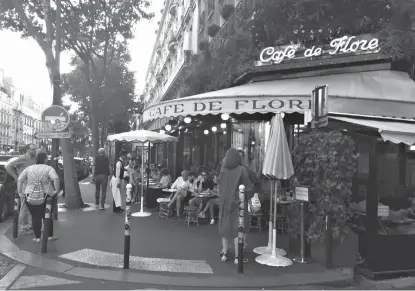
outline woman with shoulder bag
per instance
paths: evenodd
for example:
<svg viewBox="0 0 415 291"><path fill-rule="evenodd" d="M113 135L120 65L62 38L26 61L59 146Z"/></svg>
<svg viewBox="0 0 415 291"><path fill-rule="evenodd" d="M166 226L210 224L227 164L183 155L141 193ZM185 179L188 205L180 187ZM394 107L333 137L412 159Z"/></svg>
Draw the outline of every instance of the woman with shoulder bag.
<svg viewBox="0 0 415 291"><path fill-rule="evenodd" d="M32 216L33 229L35 235L34 242L40 242L42 223L42 218L45 219L46 201L46 197L54 197L59 191L59 187L60 183L59 178L56 172L52 167L47 165L48 161L47 153L41 152L37 154L36 160L36 164L28 167L21 173L18 179L18 192L21 199L25 201ZM53 223L49 223L49 240L53 240L57 239L53 235ZM23 190L23 186L26 181L26 188ZM52 187L51 182L53 182L54 187Z"/></svg>

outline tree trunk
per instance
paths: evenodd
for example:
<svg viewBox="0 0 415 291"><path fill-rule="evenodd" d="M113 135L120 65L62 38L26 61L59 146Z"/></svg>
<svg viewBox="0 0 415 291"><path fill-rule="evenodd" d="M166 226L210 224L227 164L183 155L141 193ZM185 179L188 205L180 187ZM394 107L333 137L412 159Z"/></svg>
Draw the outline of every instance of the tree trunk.
<svg viewBox="0 0 415 291"><path fill-rule="evenodd" d="M96 114L92 114L92 120L91 133L92 137L93 151L92 155L94 159L94 161L96 156L99 148L99 135L98 116L97 118ZM93 112L96 112L96 110L93 110Z"/></svg>
<svg viewBox="0 0 415 291"><path fill-rule="evenodd" d="M79 185L77 178L77 175L74 160L73 145L70 139L62 139L61 142L63 155L64 165L65 194L65 203L68 209L77 209L83 207L83 202ZM66 161L72 161L68 163Z"/></svg>

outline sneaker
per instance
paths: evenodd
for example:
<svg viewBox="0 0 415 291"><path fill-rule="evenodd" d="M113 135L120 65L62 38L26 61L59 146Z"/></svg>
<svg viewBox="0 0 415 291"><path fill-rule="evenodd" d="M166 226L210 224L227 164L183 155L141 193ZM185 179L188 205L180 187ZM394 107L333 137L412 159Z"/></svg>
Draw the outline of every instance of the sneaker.
<svg viewBox="0 0 415 291"><path fill-rule="evenodd" d="M221 261L224 262L228 261L228 256L225 254L223 254L221 258Z"/></svg>
<svg viewBox="0 0 415 291"><path fill-rule="evenodd" d="M105 209L104 206L100 206L99 208L100 210L104 210Z"/></svg>
<svg viewBox="0 0 415 291"><path fill-rule="evenodd" d="M99 204L95 204L95 208L99 209L97 208L99 208Z"/></svg>
<svg viewBox="0 0 415 291"><path fill-rule="evenodd" d="M51 241L55 241L59 238L55 237L51 236L53 237L48 237L48 240Z"/></svg>
<svg viewBox="0 0 415 291"><path fill-rule="evenodd" d="M198 214L198 217L201 218L205 218L206 216L204 215L206 214L202 212Z"/></svg>
<svg viewBox="0 0 415 291"><path fill-rule="evenodd" d="M215 223L215 219L211 219L210 224L210 225L214 225Z"/></svg>
<svg viewBox="0 0 415 291"><path fill-rule="evenodd" d="M36 243L40 243L41 239L39 238L35 238L32 240Z"/></svg>

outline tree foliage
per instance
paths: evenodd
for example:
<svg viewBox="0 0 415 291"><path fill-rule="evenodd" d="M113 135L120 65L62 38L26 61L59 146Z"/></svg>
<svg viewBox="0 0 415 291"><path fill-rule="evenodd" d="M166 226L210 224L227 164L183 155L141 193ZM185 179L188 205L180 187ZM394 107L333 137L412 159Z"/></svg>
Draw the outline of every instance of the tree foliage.
<svg viewBox="0 0 415 291"><path fill-rule="evenodd" d="M307 214L307 219L308 227L306 231L306 238L311 242L316 242L324 240L325 226L325 221L324 217L328 214L333 214L332 232L333 238L341 240L349 230L348 224L352 216L351 204L352 188L352 181L357 169L357 156L355 144L351 137L337 131L322 132L320 131L299 136L298 144L293 153L293 162L295 170L295 175L292 179L292 186L305 185L309 188L309 200ZM300 232L299 226L300 224L299 205L291 205L289 219L290 229L292 236L298 236Z"/></svg>
<svg viewBox="0 0 415 291"><path fill-rule="evenodd" d="M112 62L121 51L126 49L126 42L134 36L134 26L141 18L148 19L152 18L153 14L146 12L151 2L147 0L126 1L120 0L61 0L62 49L73 51L85 65L83 72L90 98L92 114L91 119L92 136L95 152L98 147L98 112L102 97L106 95L107 72ZM56 0L15 0L1 2L0 27L19 32L25 37L34 37L47 55L47 65L50 70L51 80L59 78L54 60L52 49L52 42L56 37Z"/></svg>
<svg viewBox="0 0 415 291"><path fill-rule="evenodd" d="M124 55L119 56L109 65L106 80L106 92L105 96L99 95L102 93L97 86L93 86L92 90L98 90L98 92L94 92L95 96L100 96L98 107L96 114L101 123L101 127L120 122L124 124L128 124L129 117L135 113L139 104L135 99L135 82L134 73L128 69L128 65L130 58L126 52ZM63 82L63 89L66 94L70 96L70 100L78 104L80 112L84 114L87 122L87 126L91 129L91 123L94 113L92 109L90 93L88 85L85 81L85 63L78 58L74 58L72 62L75 67L73 71L62 76ZM94 61L98 70L102 70L104 65L103 61L96 58ZM101 122L105 119L105 123Z"/></svg>
<svg viewBox="0 0 415 291"><path fill-rule="evenodd" d="M272 46L292 44L303 44L309 46L328 43L334 38L345 35L373 34L379 38L382 52L394 59L402 59L413 61L415 57L415 2L411 0L280 0L265 0L257 1L253 9L246 9L252 0L243 0L241 5L242 9L237 8L232 16L228 20L228 25L222 27L223 32L217 34L213 41L223 43L213 56L208 53L204 52L197 62L190 68L181 88L181 95L186 96L229 87L233 85L236 78L253 67L255 61L259 59L260 50L268 46Z"/></svg>

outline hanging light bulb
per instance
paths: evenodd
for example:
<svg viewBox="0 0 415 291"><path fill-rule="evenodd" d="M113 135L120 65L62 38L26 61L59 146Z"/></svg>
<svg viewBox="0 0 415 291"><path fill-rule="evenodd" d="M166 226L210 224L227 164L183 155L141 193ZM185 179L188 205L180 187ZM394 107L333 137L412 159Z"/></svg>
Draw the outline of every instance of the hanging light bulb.
<svg viewBox="0 0 415 291"><path fill-rule="evenodd" d="M223 134L226 135L227 133L227 131L223 131Z"/></svg>
<svg viewBox="0 0 415 291"><path fill-rule="evenodd" d="M161 135L162 134L165 134L165 130L160 130Z"/></svg>
<svg viewBox="0 0 415 291"><path fill-rule="evenodd" d="M227 127L226 123L221 123L220 126L223 130L224 129Z"/></svg>
<svg viewBox="0 0 415 291"><path fill-rule="evenodd" d="M191 123L192 120L191 117L185 117L184 120L184 122L188 124Z"/></svg>
<svg viewBox="0 0 415 291"><path fill-rule="evenodd" d="M182 130L183 128L183 126L179 126L179 130Z"/></svg>
<svg viewBox="0 0 415 291"><path fill-rule="evenodd" d="M252 141L251 144L254 145L255 145L255 141Z"/></svg>
<svg viewBox="0 0 415 291"><path fill-rule="evenodd" d="M214 126L211 128L212 132L216 132L217 131L217 127L215 126Z"/></svg>
<svg viewBox="0 0 415 291"><path fill-rule="evenodd" d="M169 124L168 123L165 127L166 132L167 131L170 131L172 128L173 127Z"/></svg>
<svg viewBox="0 0 415 291"><path fill-rule="evenodd" d="M221 114L221 119L225 121L229 119L230 118L229 114L225 113Z"/></svg>
<svg viewBox="0 0 415 291"><path fill-rule="evenodd" d="M208 130L204 130L204 134L207 135L209 134L209 131Z"/></svg>

